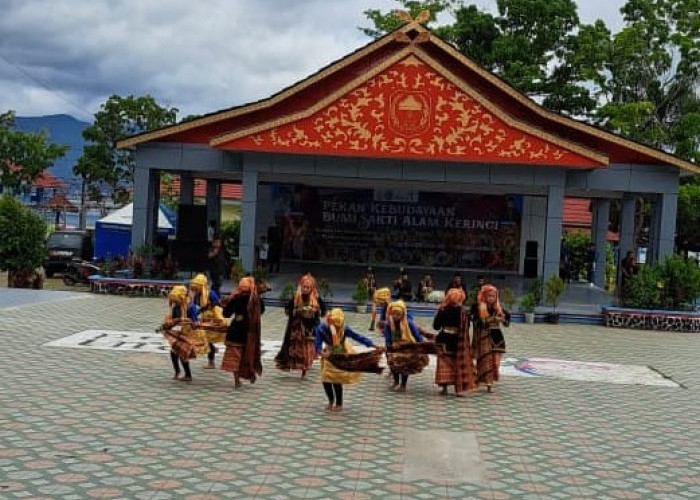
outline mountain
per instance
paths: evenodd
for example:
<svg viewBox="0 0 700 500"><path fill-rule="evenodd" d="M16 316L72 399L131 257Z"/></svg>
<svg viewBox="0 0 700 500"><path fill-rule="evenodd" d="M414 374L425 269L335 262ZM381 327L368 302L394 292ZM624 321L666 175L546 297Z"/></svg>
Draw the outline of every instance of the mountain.
<svg viewBox="0 0 700 500"><path fill-rule="evenodd" d="M69 115L59 114L35 117L15 117L15 129L25 132L38 132L45 129L48 133L50 142L68 145L69 149L64 157L57 160L53 167L49 169L49 173L65 182L71 190L80 185L76 178L71 171L78 159L82 154L84 142L81 132L91 124L78 120Z"/></svg>

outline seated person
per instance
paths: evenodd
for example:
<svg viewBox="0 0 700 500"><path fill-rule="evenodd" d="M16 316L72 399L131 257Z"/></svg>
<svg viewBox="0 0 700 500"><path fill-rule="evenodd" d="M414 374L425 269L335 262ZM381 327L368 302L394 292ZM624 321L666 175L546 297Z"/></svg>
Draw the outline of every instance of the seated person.
<svg viewBox="0 0 700 500"><path fill-rule="evenodd" d="M434 288L434 283L430 274L424 274L423 279L419 282L416 296L419 301L427 302L430 294L431 294Z"/></svg>

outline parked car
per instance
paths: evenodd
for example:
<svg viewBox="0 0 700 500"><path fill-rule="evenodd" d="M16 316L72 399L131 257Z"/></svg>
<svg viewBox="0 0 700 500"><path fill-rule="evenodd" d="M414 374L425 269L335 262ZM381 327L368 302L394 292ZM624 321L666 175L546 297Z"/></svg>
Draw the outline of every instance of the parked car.
<svg viewBox="0 0 700 500"><path fill-rule="evenodd" d="M47 277L52 277L55 272L64 273L68 263L74 259L89 260L93 259L93 240L92 233L87 231L72 230L54 231L47 239L46 244L47 256L45 260L44 267Z"/></svg>

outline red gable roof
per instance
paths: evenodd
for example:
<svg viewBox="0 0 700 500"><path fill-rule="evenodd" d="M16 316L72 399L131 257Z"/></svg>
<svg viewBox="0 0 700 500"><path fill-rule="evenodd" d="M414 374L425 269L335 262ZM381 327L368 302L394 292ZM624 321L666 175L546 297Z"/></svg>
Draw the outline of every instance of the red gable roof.
<svg viewBox="0 0 700 500"><path fill-rule="evenodd" d="M479 109L465 107L466 114L456 117L466 129L475 123L476 112L505 122L495 137L503 141L523 139L515 146L528 148L518 163L568 165L559 161L541 160L541 153L551 153L552 148L582 156L594 165L603 166L609 162L620 163L670 165L699 174L700 167L664 152L546 110L441 40L415 21L361 48L295 85L261 101L211 114L197 119L142 134L119 142L118 146L124 148L151 141L165 141L207 144L214 147L236 149L250 146L235 141L247 137L253 142L260 141L260 132L271 133L281 126L289 124L285 137L278 136L274 151L293 152L292 139L302 142L306 140L299 132L309 132L333 122L332 115L319 123L319 114L353 96L353 92L381 83L399 62L411 57L420 61L441 79L442 84L452 87ZM416 135L408 118L399 118L398 128L408 130L394 130L388 140L389 147L414 141L410 148L416 149ZM387 93L381 105L375 103L372 113L384 112L385 137L389 132L385 126L391 124L391 114L395 117L416 107L391 105L391 96ZM411 80L407 72L399 72L391 91L401 90L414 93L415 101L421 102L417 93L426 82ZM337 135L378 136L378 128L362 130L363 122L344 123L330 132ZM423 99L423 109L430 109L427 119L431 125L445 118L439 110L439 103ZM365 144L349 136L347 154L362 156ZM483 145L494 138L481 134L466 146ZM429 159L441 159L439 148L434 147L422 153ZM355 102L357 108L347 111L346 116L352 116L369 104ZM400 150L394 157L414 159L417 154ZM447 140L448 131L439 130L437 141ZM550 148L530 142L533 136ZM461 161L479 161L470 158L451 158ZM496 148L506 146L492 141ZM381 152L368 155L369 156L383 156ZM304 125L294 129L294 122ZM513 137L514 133L521 133L521 138ZM338 115L337 119L342 122L346 119ZM315 153L328 154L324 149ZM502 156L490 161L504 160Z"/></svg>
<svg viewBox="0 0 700 500"><path fill-rule="evenodd" d="M66 187L64 182L51 175L45 171L34 181L33 185L39 188L52 189L63 189Z"/></svg>

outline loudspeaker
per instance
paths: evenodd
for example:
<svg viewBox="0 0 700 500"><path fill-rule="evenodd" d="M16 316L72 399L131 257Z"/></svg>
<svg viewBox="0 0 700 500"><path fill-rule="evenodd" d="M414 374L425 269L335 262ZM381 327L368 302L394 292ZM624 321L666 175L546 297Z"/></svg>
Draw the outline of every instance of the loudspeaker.
<svg viewBox="0 0 700 500"><path fill-rule="evenodd" d="M178 239L171 242L171 247L172 257L176 262L179 269L184 271L199 272L205 272L208 268L208 244L206 239L202 240L186 240Z"/></svg>
<svg viewBox="0 0 700 500"><path fill-rule="evenodd" d="M526 257L524 260L523 276L527 278L533 278L537 277L538 273L538 262L537 258Z"/></svg>
<svg viewBox="0 0 700 500"><path fill-rule="evenodd" d="M538 242L533 240L531 240L526 242L525 254L525 258L537 258L538 250Z"/></svg>
<svg viewBox="0 0 700 500"><path fill-rule="evenodd" d="M208 225L207 216L207 207L203 205L178 205L177 238L184 241L188 240L192 241L197 240L207 241L207 229Z"/></svg>

